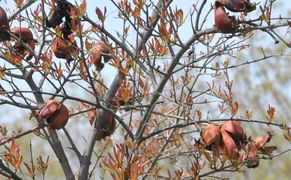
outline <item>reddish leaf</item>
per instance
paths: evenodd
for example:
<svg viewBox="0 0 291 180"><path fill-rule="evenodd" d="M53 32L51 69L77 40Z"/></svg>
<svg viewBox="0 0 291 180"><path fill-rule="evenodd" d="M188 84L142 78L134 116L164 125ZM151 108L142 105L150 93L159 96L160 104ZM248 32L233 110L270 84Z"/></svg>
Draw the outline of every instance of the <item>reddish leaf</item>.
<svg viewBox="0 0 291 180"><path fill-rule="evenodd" d="M275 107L268 105L268 110L267 111L268 117L267 117L269 121L269 122L273 122L272 121L274 117L275 113L276 110Z"/></svg>
<svg viewBox="0 0 291 180"><path fill-rule="evenodd" d="M79 8L80 9L80 13L82 17L85 13L87 5L86 0L83 0Z"/></svg>
<svg viewBox="0 0 291 180"><path fill-rule="evenodd" d="M261 8L262 15L261 16L264 21L268 22L270 17L270 11L268 7L267 7L265 11L264 12Z"/></svg>
<svg viewBox="0 0 291 180"><path fill-rule="evenodd" d="M103 23L105 18L104 17L104 16L101 10L97 7L96 7L95 11L97 15L99 20Z"/></svg>
<svg viewBox="0 0 291 180"><path fill-rule="evenodd" d="M233 115L237 113L239 106L238 107L238 102L237 101L235 102L231 105L232 113Z"/></svg>
<svg viewBox="0 0 291 180"><path fill-rule="evenodd" d="M24 0L14 0L14 1L16 4L19 9L23 4Z"/></svg>
<svg viewBox="0 0 291 180"><path fill-rule="evenodd" d="M80 61L79 62L79 71L80 75L83 80L87 80L88 79L85 67L86 65L84 61L82 60Z"/></svg>
<svg viewBox="0 0 291 180"><path fill-rule="evenodd" d="M91 49L92 45L89 41L87 37L85 40L85 46L87 51L89 52Z"/></svg>
<svg viewBox="0 0 291 180"><path fill-rule="evenodd" d="M251 119L253 114L251 110L247 110L246 113L246 119L250 120Z"/></svg>
<svg viewBox="0 0 291 180"><path fill-rule="evenodd" d="M31 168L28 164L24 162L24 164L27 170L30 177L34 177L35 176L35 172L34 167Z"/></svg>
<svg viewBox="0 0 291 180"><path fill-rule="evenodd" d="M177 18L180 25L182 24L183 20L183 13L182 9L179 9L176 13Z"/></svg>
<svg viewBox="0 0 291 180"><path fill-rule="evenodd" d="M277 149L277 147L275 146L267 146L269 147L264 147L262 151L264 153L270 155L274 152L273 151Z"/></svg>
<svg viewBox="0 0 291 180"><path fill-rule="evenodd" d="M90 114L88 119L91 126L93 124L97 114L96 109L95 109L93 110L92 110Z"/></svg>
<svg viewBox="0 0 291 180"><path fill-rule="evenodd" d="M196 112L197 115L198 117L199 122L202 118L202 112L201 111L197 109Z"/></svg>
<svg viewBox="0 0 291 180"><path fill-rule="evenodd" d="M19 169L20 166L23 160L23 156L19 154L17 154L16 158L17 156L17 160L15 164L15 168L16 170Z"/></svg>
<svg viewBox="0 0 291 180"><path fill-rule="evenodd" d="M41 136L42 135L40 131L40 128L38 128L34 130L34 134L37 136Z"/></svg>
<svg viewBox="0 0 291 180"><path fill-rule="evenodd" d="M0 79L3 79L5 74L5 70L0 66Z"/></svg>

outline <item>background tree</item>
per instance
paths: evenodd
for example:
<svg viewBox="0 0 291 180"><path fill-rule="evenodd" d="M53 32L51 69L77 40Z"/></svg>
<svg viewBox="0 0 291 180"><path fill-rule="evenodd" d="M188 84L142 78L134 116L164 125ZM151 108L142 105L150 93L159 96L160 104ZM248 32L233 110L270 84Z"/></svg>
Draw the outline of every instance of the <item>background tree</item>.
<svg viewBox="0 0 291 180"><path fill-rule="evenodd" d="M281 63L287 63L290 56L290 31L290 14L283 12L277 13L276 8L280 1L265 1L257 4L247 1L197 1L193 2L164 0L156 1L107 1L99 4L83 1L75 2L54 0L24 1L14 0L14 7L7 8L8 1L2 2L0 14L1 63L0 76L1 93L0 102L2 110L13 107L13 112L21 112L21 119L14 121L10 128L7 120L14 116L5 115L0 128L2 136L1 141L2 160L0 161L1 175L13 179L45 177L53 179L64 177L68 179L108 178L121 179L171 178L180 179L218 178L230 176L221 172L232 172L260 166L262 159L270 159L283 155L290 150L290 128L287 121L288 111L282 111L289 105L283 101L289 98L281 89L286 84L265 83L254 90L249 91L254 85L263 82L261 77L256 77L259 70L268 77L279 77L278 72L285 72L278 63L269 65L274 56ZM261 128L260 133L255 133L248 127ZM260 36L265 37L264 44L259 41L253 41ZM285 144L269 142L274 137ZM264 46L268 39L272 41L270 46ZM275 92L269 97L263 95L269 92ZM60 167L64 174L58 174ZM274 72L275 67L281 68ZM277 97L275 102L271 97Z"/></svg>

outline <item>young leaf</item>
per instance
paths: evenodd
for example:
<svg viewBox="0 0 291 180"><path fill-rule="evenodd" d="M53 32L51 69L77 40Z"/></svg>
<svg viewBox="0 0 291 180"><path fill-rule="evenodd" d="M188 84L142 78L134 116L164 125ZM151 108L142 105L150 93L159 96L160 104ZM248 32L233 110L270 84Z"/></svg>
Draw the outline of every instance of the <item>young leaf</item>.
<svg viewBox="0 0 291 180"><path fill-rule="evenodd" d="M84 14L85 14L87 5L86 0L83 0L82 3L79 8L80 8L80 13L82 17Z"/></svg>
<svg viewBox="0 0 291 180"><path fill-rule="evenodd" d="M272 122L275 115L275 111L276 111L275 107L268 105L268 110L267 111L268 117L267 117L270 123L271 122Z"/></svg>

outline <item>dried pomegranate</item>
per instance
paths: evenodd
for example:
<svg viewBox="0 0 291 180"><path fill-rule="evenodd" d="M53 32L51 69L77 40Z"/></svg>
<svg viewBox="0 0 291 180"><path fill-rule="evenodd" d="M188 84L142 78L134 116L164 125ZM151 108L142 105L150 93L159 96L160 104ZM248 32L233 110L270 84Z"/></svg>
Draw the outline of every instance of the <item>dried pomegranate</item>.
<svg viewBox="0 0 291 180"><path fill-rule="evenodd" d="M51 129L53 130L62 128L67 124L69 116L69 112L66 106L62 104L55 100L48 100L44 107L43 107L39 113L39 117L42 119L46 119L49 129Z"/></svg>

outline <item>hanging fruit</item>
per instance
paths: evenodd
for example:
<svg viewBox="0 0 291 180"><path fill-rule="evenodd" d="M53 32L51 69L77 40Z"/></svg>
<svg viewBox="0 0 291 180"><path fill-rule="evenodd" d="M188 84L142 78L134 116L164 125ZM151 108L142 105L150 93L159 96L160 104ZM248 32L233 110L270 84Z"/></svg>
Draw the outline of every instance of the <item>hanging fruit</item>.
<svg viewBox="0 0 291 180"><path fill-rule="evenodd" d="M92 46L90 54L90 63L95 65L96 70L98 70L99 71L103 69L104 65L104 63L107 63L112 57L111 52L109 47L103 43L97 43ZM102 61L103 59L103 63Z"/></svg>
<svg viewBox="0 0 291 180"><path fill-rule="evenodd" d="M209 124L202 132L201 135L202 140L205 144L206 145L206 149L211 150L213 149L213 145L216 149L217 148L219 147L221 143L221 139L220 128L218 125L213 124Z"/></svg>
<svg viewBox="0 0 291 180"><path fill-rule="evenodd" d="M16 27L12 29L11 28L11 33L15 35L18 38L24 42L27 46L31 48L32 51L34 51L35 47L35 42L37 42L33 39L33 35L29 28L21 27ZM29 60L33 57L33 53L24 46L23 46L21 42L17 41L14 45L13 48L15 53L18 58L23 59Z"/></svg>
<svg viewBox="0 0 291 180"><path fill-rule="evenodd" d="M103 123L100 128L100 131L97 137L97 140L99 140L103 139L108 136L109 136L114 132L116 125L115 119L114 118L114 114L110 113L112 112L105 111L104 114L103 119ZM89 121L92 126L93 124L95 119L98 114L102 113L102 110L98 109L96 110L92 110L89 116Z"/></svg>
<svg viewBox="0 0 291 180"><path fill-rule="evenodd" d="M61 29L63 36L66 39L68 39L68 36L73 33L72 32L71 28L72 28L71 24L73 20L70 14L71 10L71 8L75 7L74 5L68 2L64 1L57 1L55 7L50 11L49 15L46 19L46 25L49 27L55 28L57 26L62 24ZM65 22L63 24L63 22L63 18L65 18Z"/></svg>
<svg viewBox="0 0 291 180"><path fill-rule="evenodd" d="M225 130L227 133L231 134L232 138L233 138L237 141L243 141L245 140L245 136L244 131L240 124L240 122L236 121L230 121L232 120L224 122L222 126L221 125L221 130Z"/></svg>
<svg viewBox="0 0 291 180"><path fill-rule="evenodd" d="M215 26L217 29L219 31L223 33L234 33L238 28L239 27L238 22L235 18L234 16L229 16L226 12L221 2L217 1L215 3Z"/></svg>
<svg viewBox="0 0 291 180"><path fill-rule="evenodd" d="M46 119L46 120L48 124L48 128L52 130L60 129L64 127L67 124L69 116L69 112L66 106L59 102L55 100L48 100L43 108L40 110L39 115L40 119Z"/></svg>
<svg viewBox="0 0 291 180"><path fill-rule="evenodd" d="M231 158L236 157L234 156L238 155L238 151L239 151L237 146L234 140L226 130L222 129L221 130L223 146L223 148L222 146L223 152L225 156L229 156Z"/></svg>
<svg viewBox="0 0 291 180"><path fill-rule="evenodd" d="M233 12L250 12L256 9L256 5L253 3L252 3L248 0L219 0L220 3L229 10Z"/></svg>
<svg viewBox="0 0 291 180"><path fill-rule="evenodd" d="M0 42L8 40L10 40L10 37L8 32L6 32L10 30L8 29L10 29L8 20L7 15L5 11L1 6L0 8Z"/></svg>
<svg viewBox="0 0 291 180"><path fill-rule="evenodd" d="M59 58L66 59L68 64L72 61L74 60L74 56L76 56L78 52L77 44L76 44L75 40L71 38L69 40L58 37L57 36L53 42L52 41L51 47L52 51L57 58Z"/></svg>

